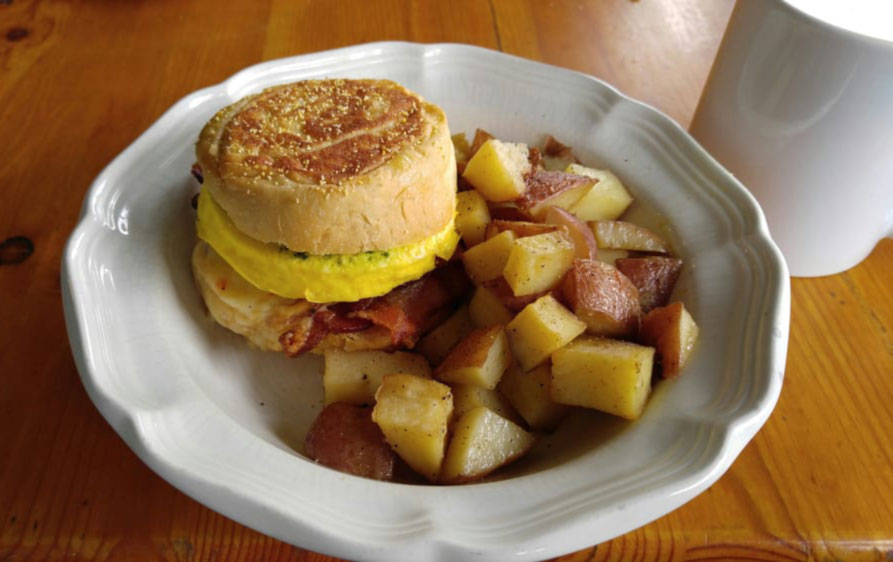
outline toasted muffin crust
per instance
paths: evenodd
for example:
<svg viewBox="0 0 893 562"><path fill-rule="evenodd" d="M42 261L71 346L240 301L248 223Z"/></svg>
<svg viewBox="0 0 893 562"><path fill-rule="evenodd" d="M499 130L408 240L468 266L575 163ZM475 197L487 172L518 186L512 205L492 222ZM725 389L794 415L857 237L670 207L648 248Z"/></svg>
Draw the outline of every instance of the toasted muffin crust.
<svg viewBox="0 0 893 562"><path fill-rule="evenodd" d="M292 250L320 254L349 254L373 250L382 250L424 239L445 228L455 210L455 161L445 115L439 108L392 81L378 80L313 80L273 87L234 103L218 112L201 132L196 151L209 191L241 231L259 240L283 245Z"/></svg>

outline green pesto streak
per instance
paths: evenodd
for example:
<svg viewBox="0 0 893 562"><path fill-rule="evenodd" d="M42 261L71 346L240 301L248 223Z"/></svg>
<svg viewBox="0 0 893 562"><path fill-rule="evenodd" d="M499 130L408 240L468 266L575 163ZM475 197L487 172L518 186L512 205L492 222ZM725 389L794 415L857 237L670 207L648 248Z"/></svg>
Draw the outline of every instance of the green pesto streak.
<svg viewBox="0 0 893 562"><path fill-rule="evenodd" d="M339 265L362 263L373 263L389 257L389 251L370 251L349 255L338 254L320 255L312 255L307 252L293 252L283 245L279 245L279 252L291 253L294 258L301 260L306 260L312 257L316 260L322 260L331 261Z"/></svg>

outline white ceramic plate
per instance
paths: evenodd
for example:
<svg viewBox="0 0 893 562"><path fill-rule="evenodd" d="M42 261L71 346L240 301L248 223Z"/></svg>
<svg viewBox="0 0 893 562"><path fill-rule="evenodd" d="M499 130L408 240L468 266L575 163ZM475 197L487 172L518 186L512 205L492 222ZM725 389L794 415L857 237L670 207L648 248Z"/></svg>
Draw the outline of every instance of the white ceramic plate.
<svg viewBox="0 0 893 562"><path fill-rule="evenodd" d="M167 481L202 503L250 527L301 547L346 558L387 560L542 559L590 546L634 529L677 508L716 481L770 415L781 389L789 326L788 272L753 198L672 120L589 76L469 46L375 43L259 64L179 101L98 176L85 199L82 220L70 238L64 259L64 305L72 349L86 389L100 411L140 458ZM188 203L196 188L189 173L197 131L220 107L272 84L319 77L390 77L444 107L454 131L469 131L480 125L504 139L537 142L548 132L574 147L584 162L612 168L633 190L641 216L671 223L677 247L687 261L676 292L701 325L701 340L693 361L679 381L660 383L642 419L632 424L611 422L566 451L561 463L529 462L520 475L476 485L444 487L382 483L346 475L318 466L301 456L304 433L321 406L320 359L313 357L296 360L248 349L242 340L206 320L189 271L194 215Z"/></svg>

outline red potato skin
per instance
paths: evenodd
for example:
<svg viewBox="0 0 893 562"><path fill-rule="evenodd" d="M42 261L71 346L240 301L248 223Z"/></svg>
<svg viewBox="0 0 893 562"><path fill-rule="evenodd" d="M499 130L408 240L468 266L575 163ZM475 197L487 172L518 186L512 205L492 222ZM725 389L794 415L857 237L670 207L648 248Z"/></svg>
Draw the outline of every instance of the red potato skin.
<svg viewBox="0 0 893 562"><path fill-rule="evenodd" d="M514 221L529 221L530 217L515 206L502 206L490 205L491 220Z"/></svg>
<svg viewBox="0 0 893 562"><path fill-rule="evenodd" d="M684 306L681 302L675 302L669 305L653 309L643 318L640 339L643 344L656 348L659 359L659 371L662 378L666 379L678 377L683 367L682 360L683 351L681 337L682 333L679 329L680 320Z"/></svg>
<svg viewBox="0 0 893 562"><path fill-rule="evenodd" d="M650 256L646 257L622 258L616 260L615 267L628 278L638 289L640 302L643 314L646 314L655 308L665 306L668 302L680 273L683 263L681 259L661 256Z"/></svg>
<svg viewBox="0 0 893 562"><path fill-rule="evenodd" d="M572 268L566 276L561 288L563 297L577 316L588 324L587 332L596 335L632 339L637 336L642 315L637 289L634 284L614 267L594 260L575 259ZM597 330L593 324L598 324Z"/></svg>
<svg viewBox="0 0 893 562"><path fill-rule="evenodd" d="M493 292L506 308L513 312L519 312L526 306L549 292L545 291L521 296L515 296L511 288L502 276L496 279L483 283L483 286Z"/></svg>
<svg viewBox="0 0 893 562"><path fill-rule="evenodd" d="M523 212L530 213L532 208L562 192L592 183L593 179L558 171L550 171L539 169L533 171L526 177L526 189L523 195L514 201Z"/></svg>
<svg viewBox="0 0 893 562"><path fill-rule="evenodd" d="M325 407L320 413L311 426L305 441L305 451L308 457L325 466L347 473L371 479L390 481L394 477L395 454L387 444L383 434L377 424L371 420L372 408L336 402Z"/></svg>
<svg viewBox="0 0 893 562"><path fill-rule="evenodd" d="M581 162L572 151L572 147L565 145L549 134L544 141L543 146L543 153L548 156L564 158L579 164Z"/></svg>
<svg viewBox="0 0 893 562"><path fill-rule="evenodd" d="M447 356L434 371L435 378L439 378L442 373L470 365L480 366L485 363L489 352L490 346L504 329L504 325L497 324L474 330L454 346Z"/></svg>
<svg viewBox="0 0 893 562"><path fill-rule="evenodd" d="M522 220L513 220L493 219L490 224L495 234L498 234L507 230L513 231L517 237L521 238L556 231L562 227L552 224L547 224Z"/></svg>
<svg viewBox="0 0 893 562"><path fill-rule="evenodd" d="M483 144L490 140L495 138L491 133L479 128L475 130L475 134L468 152L468 159L470 160Z"/></svg>
<svg viewBox="0 0 893 562"><path fill-rule="evenodd" d="M542 155L539 149L535 147L530 147L528 150L528 160L533 170L538 169L542 167Z"/></svg>
<svg viewBox="0 0 893 562"><path fill-rule="evenodd" d="M468 191L475 189L469 182L462 177L462 173L464 172L465 164L457 164L458 171L457 176L457 192Z"/></svg>

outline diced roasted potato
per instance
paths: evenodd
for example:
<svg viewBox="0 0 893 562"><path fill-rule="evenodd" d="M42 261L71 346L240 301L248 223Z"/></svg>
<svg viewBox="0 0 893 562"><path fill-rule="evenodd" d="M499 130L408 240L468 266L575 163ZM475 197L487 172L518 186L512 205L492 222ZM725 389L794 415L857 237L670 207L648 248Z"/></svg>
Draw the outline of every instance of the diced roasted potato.
<svg viewBox="0 0 893 562"><path fill-rule="evenodd" d="M446 358L433 373L438 380L456 384L469 384L491 389L495 388L504 372L512 361L512 357L503 325L496 325L477 329L456 345Z"/></svg>
<svg viewBox="0 0 893 562"><path fill-rule="evenodd" d="M415 351L422 354L432 366L440 364L454 346L467 335L473 331L475 327L470 316L468 307L463 305L443 323L421 338L415 347Z"/></svg>
<svg viewBox="0 0 893 562"><path fill-rule="evenodd" d="M618 259L625 258L630 256L630 252L626 250L599 248L598 251L597 260L608 265L616 266L616 262Z"/></svg>
<svg viewBox="0 0 893 562"><path fill-rule="evenodd" d="M513 291L504 278L505 277L501 277L488 282L482 285L491 291L505 306L510 312L518 312L526 306L544 295L549 291L545 291L524 295L514 295Z"/></svg>
<svg viewBox="0 0 893 562"><path fill-rule="evenodd" d="M570 408L566 405L557 403L551 399L551 371L549 363L545 363L528 372L522 371L517 364L513 364L503 376L498 386L497 390L505 396L513 407L524 419L530 428L536 430L549 430L554 429L567 413Z"/></svg>
<svg viewBox="0 0 893 562"><path fill-rule="evenodd" d="M584 259L596 259L598 246L591 228L584 222L565 209L558 207L551 207L546 210L543 219L546 224L561 226L567 229L566 231L575 248L575 258Z"/></svg>
<svg viewBox="0 0 893 562"><path fill-rule="evenodd" d="M496 139L487 140L468 162L462 176L470 183L489 201L497 202L513 200L522 195L526 189L524 175L530 171L530 164L527 158L528 152L527 146L522 143L505 143Z"/></svg>
<svg viewBox="0 0 893 562"><path fill-rule="evenodd" d="M666 254L670 253L670 247L660 236L645 228L626 221L605 221L592 221L590 225L596 238L599 248L620 249L647 252L662 253Z"/></svg>
<svg viewBox="0 0 893 562"><path fill-rule="evenodd" d="M431 378L431 368L423 355L408 352L362 351L349 352L335 349L329 349L324 352L324 369L323 380L325 405L340 402L357 405L372 405L375 393L384 375L399 373Z"/></svg>
<svg viewBox="0 0 893 562"><path fill-rule="evenodd" d="M529 147L528 152L528 160L531 166L531 170L542 169L542 154L537 147Z"/></svg>
<svg viewBox="0 0 893 562"><path fill-rule="evenodd" d="M486 200L476 191L470 190L457 193L457 213L454 225L468 248L478 244L484 240L487 226L490 221L490 215Z"/></svg>
<svg viewBox="0 0 893 562"><path fill-rule="evenodd" d="M446 454L440 480L444 483L460 483L479 479L496 469L520 457L531 448L536 438L517 425L484 407L480 407L468 412L456 422L453 436Z"/></svg>
<svg viewBox="0 0 893 562"><path fill-rule="evenodd" d="M462 259L466 273L477 285L501 276L514 247L515 233L511 231L505 231L463 252Z"/></svg>
<svg viewBox="0 0 893 562"><path fill-rule="evenodd" d="M552 354L552 366L551 395L556 402L600 410L629 419L636 419L640 416L650 391L654 352L654 348L623 341L588 337L583 337Z"/></svg>
<svg viewBox="0 0 893 562"><path fill-rule="evenodd" d="M623 214L634 200L617 176L609 171L590 168L577 164L570 164L565 171L598 180L569 210L584 221L608 220L615 220Z"/></svg>
<svg viewBox="0 0 893 562"><path fill-rule="evenodd" d="M682 260L677 258L658 256L646 256L648 257L616 259L615 266L637 287L639 294L639 299L643 313L647 313L654 308L665 305L668 303L682 266Z"/></svg>
<svg viewBox="0 0 893 562"><path fill-rule="evenodd" d="M649 312L643 320L640 339L643 344L655 347L660 366L660 370L662 378L671 378L679 375L690 357L699 334L699 328L689 313L681 302L675 302L667 306L656 308Z"/></svg>
<svg viewBox="0 0 893 562"><path fill-rule="evenodd" d="M526 221L530 218L512 203L491 203L489 204L491 216L493 220L518 221ZM496 234L497 232L492 233Z"/></svg>
<svg viewBox="0 0 893 562"><path fill-rule="evenodd" d="M470 157L470 146L465 134L463 133L453 134L451 138L454 149L457 166L462 170Z"/></svg>
<svg viewBox="0 0 893 562"><path fill-rule="evenodd" d="M516 296L526 295L548 290L556 286L571 266L574 256L574 245L564 233L552 232L534 236L519 238L515 240L502 275Z"/></svg>
<svg viewBox="0 0 893 562"><path fill-rule="evenodd" d="M454 408L453 415L455 421L467 412L481 406L486 407L508 420L518 423L520 419L508 399L497 390L484 388L479 386L458 384L452 386Z"/></svg>
<svg viewBox="0 0 893 562"><path fill-rule="evenodd" d="M549 134L544 141L543 146L543 167L548 170L563 170L572 163L578 163L579 160L572 151L571 147L563 144Z"/></svg>
<svg viewBox="0 0 893 562"><path fill-rule="evenodd" d="M545 211L548 207L555 206L570 209L590 188L595 181L590 178L558 171L549 171L539 169L531 172L526 178L526 190L515 202L520 209L536 219L541 221Z"/></svg>
<svg viewBox="0 0 893 562"><path fill-rule="evenodd" d="M512 352L524 371L528 371L539 365L548 359L551 353L569 343L586 330L586 325L550 295L546 295L524 308L506 327L506 332Z"/></svg>
<svg viewBox="0 0 893 562"><path fill-rule="evenodd" d="M515 233L517 237L524 237L536 235L559 230L559 226L552 224L548 224L526 221L522 221L494 219L489 226L488 238L501 232L507 231L511 231Z"/></svg>
<svg viewBox="0 0 893 562"><path fill-rule="evenodd" d="M513 316L511 312L493 291L485 287L478 287L475 292L468 306L469 315L473 324L478 327L484 327L499 324L505 325L511 320Z"/></svg>
<svg viewBox="0 0 893 562"><path fill-rule="evenodd" d="M562 293L576 316L586 323L588 334L612 337L633 338L638 334L641 314L638 291L631 281L613 267L598 261L576 259L562 286Z"/></svg>
<svg viewBox="0 0 893 562"><path fill-rule="evenodd" d="M445 453L448 427L451 420L453 406L451 390L448 386L433 380L410 375L396 374L384 376L376 395L376 403L371 418L381 429L390 447L415 471L431 481L437 481Z"/></svg>
<svg viewBox="0 0 893 562"><path fill-rule="evenodd" d="M341 402L327 405L315 419L308 432L305 443L305 451L308 457L325 466L347 473L378 480L391 480L393 475L395 455L386 442L382 431L372 420L370 407L355 406Z"/></svg>
<svg viewBox="0 0 893 562"><path fill-rule="evenodd" d="M468 157L471 158L480 148L487 141L495 138L493 135L485 130L478 128L475 132L471 145L468 151Z"/></svg>

